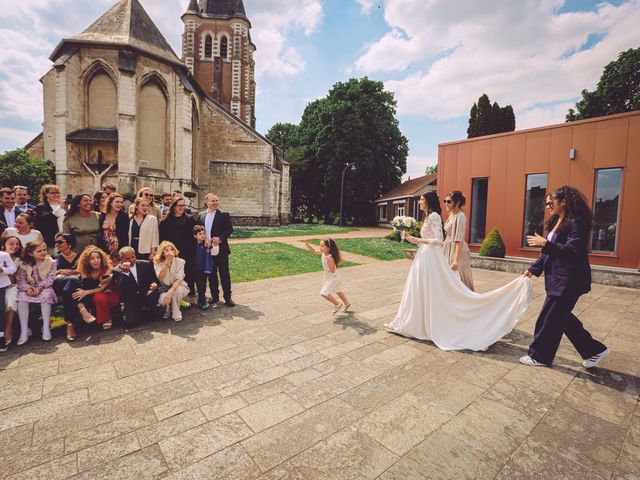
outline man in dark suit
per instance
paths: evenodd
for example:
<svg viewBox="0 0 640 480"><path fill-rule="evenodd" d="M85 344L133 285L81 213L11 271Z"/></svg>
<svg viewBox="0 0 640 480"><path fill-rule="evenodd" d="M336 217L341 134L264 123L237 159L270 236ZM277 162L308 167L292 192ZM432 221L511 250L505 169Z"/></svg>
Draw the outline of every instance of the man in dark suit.
<svg viewBox="0 0 640 480"><path fill-rule="evenodd" d="M14 189L16 197L16 203L15 208L21 213L29 213L30 210L33 215L36 209L36 205L29 203L30 197L27 187L19 185L15 185Z"/></svg>
<svg viewBox="0 0 640 480"><path fill-rule="evenodd" d="M2 203L2 216L0 216L0 220L8 227L14 227L15 223L15 219L21 212L16 209L15 205L16 201L15 192L13 188L8 187L0 189L0 199Z"/></svg>
<svg viewBox="0 0 640 480"><path fill-rule="evenodd" d="M159 300L158 286L159 282L152 263L144 260L136 260L135 251L130 247L123 247L119 252L121 259L120 265L114 269L114 280L120 291L120 300L124 307L124 321L127 326L132 326L151 316L148 311L153 311Z"/></svg>
<svg viewBox="0 0 640 480"><path fill-rule="evenodd" d="M216 249L219 249L218 254L213 256L214 261L212 271L209 277L209 286L212 297L210 302L215 303L219 301L218 272L220 276L220 282L222 286L225 303L228 307L236 306L232 299L230 272L229 271L229 256L231 252L228 243L228 238L233 232L233 227L229 213L218 210L219 200L215 194L209 193L205 198L205 203L208 209L199 213L197 217L197 223L205 227L206 238L207 246L212 248L214 253Z"/></svg>

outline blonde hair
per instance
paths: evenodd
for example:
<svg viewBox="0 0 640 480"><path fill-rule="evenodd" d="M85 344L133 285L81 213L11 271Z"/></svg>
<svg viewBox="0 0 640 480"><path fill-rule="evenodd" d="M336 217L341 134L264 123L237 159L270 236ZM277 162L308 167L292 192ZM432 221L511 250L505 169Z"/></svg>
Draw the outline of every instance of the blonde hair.
<svg viewBox="0 0 640 480"><path fill-rule="evenodd" d="M152 204L146 198L142 197L137 197L139 198L136 198L133 205L134 205L133 211L130 216L130 219L133 219L138 212L138 207L141 202L146 202L149 204L149 208L151 208Z"/></svg>
<svg viewBox="0 0 640 480"><path fill-rule="evenodd" d="M179 257L179 251L175 245L175 244L169 241L165 240L160 243L156 250L156 254L153 259L155 263L159 264L165 260L164 250L168 247L171 247L176 252L175 255Z"/></svg>
<svg viewBox="0 0 640 480"><path fill-rule="evenodd" d="M40 203L44 203L47 199L46 194L50 192L48 191L54 188L58 190L60 190L60 189L57 185L53 184L44 184L40 189L39 195L39 199Z"/></svg>

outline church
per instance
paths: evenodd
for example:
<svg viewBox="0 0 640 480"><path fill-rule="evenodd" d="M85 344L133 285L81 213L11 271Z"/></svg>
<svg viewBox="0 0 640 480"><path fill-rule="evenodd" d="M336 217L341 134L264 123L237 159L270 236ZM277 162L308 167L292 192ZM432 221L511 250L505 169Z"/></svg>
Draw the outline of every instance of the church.
<svg viewBox="0 0 640 480"><path fill-rule="evenodd" d="M235 223L241 225L278 225L290 223L290 188L289 165L284 161L281 151L255 130L255 47L250 36L251 25L241 0L191 0L183 16L182 57L177 56L138 0L120 0L82 33L61 41L50 56L53 66L41 79L44 91L44 131L26 147L31 156L55 163L57 182L65 193L93 192L96 186L105 182L115 183L120 193L130 193L149 185L156 193L176 191L194 192L193 206L202 208L205 193L214 192L221 198L221 207L233 215Z"/></svg>

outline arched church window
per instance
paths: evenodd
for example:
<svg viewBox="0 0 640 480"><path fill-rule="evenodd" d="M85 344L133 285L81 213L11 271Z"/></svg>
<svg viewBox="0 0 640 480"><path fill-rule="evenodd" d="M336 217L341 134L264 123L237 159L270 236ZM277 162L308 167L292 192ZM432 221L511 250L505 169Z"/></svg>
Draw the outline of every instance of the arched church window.
<svg viewBox="0 0 640 480"><path fill-rule="evenodd" d="M167 150L167 139L168 111L167 106L168 102L163 91L155 81L151 81L143 86L140 96L139 140L140 148L140 166L160 170L166 170Z"/></svg>
<svg viewBox="0 0 640 480"><path fill-rule="evenodd" d="M226 59L228 58L228 40L226 36L222 36L220 42L220 54L221 58Z"/></svg>
<svg viewBox="0 0 640 480"><path fill-rule="evenodd" d="M103 70L99 70L91 79L88 86L88 119L87 126L91 128L116 128L117 124L117 103L116 86L110 76L106 74Z"/></svg>
<svg viewBox="0 0 640 480"><path fill-rule="evenodd" d="M204 58L212 58L213 55L212 36L207 34L205 37L204 48Z"/></svg>

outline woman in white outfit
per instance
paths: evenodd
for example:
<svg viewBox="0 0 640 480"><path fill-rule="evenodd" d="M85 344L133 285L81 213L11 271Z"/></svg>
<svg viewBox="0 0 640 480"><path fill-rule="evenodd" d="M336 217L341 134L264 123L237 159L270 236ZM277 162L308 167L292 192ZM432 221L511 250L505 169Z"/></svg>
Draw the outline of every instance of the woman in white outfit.
<svg viewBox="0 0 640 480"><path fill-rule="evenodd" d="M164 240L158 247L156 256L154 258L154 268L157 276L161 283L159 301L160 305L165 307L165 318L171 317L177 322L182 320L182 313L180 309L181 302L185 299L189 292L189 289L185 281L185 260L178 257L179 252L173 243Z"/></svg>
<svg viewBox="0 0 640 480"><path fill-rule="evenodd" d="M528 278L520 276L501 288L482 294L471 291L462 281L459 273L451 269L443 253L442 246L444 237L438 195L434 192L429 192L420 198L420 208L427 214L421 230L421 238L406 236L406 240L420 246L413 262L405 285L401 303L395 319L385 326L394 332L409 337L431 341L443 350L459 350L466 349L480 351L486 349L513 329L531 301L531 283Z"/></svg>

